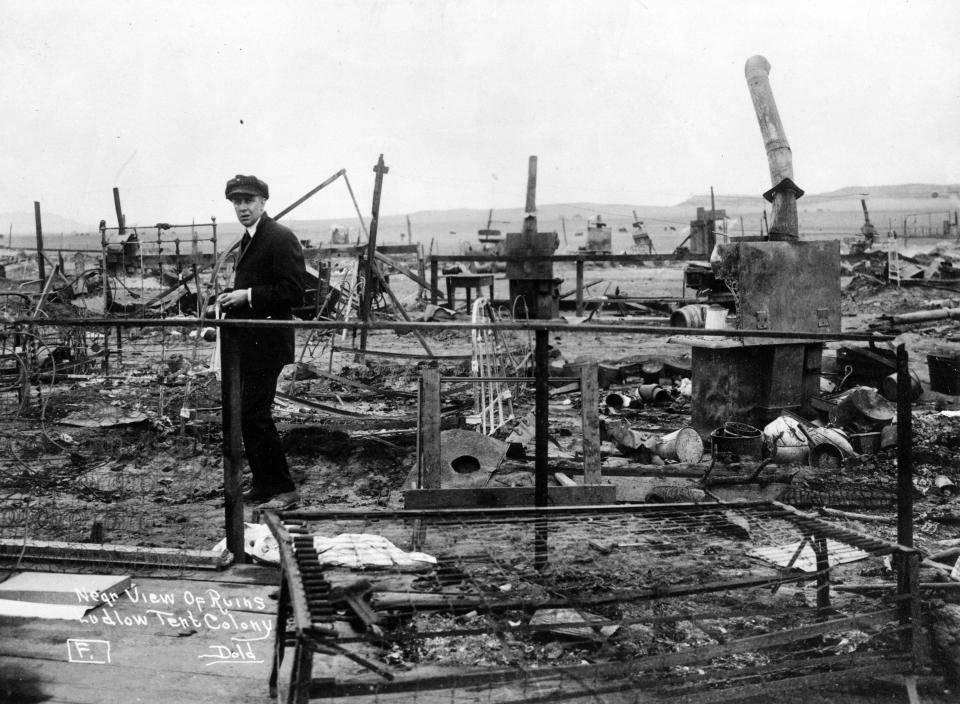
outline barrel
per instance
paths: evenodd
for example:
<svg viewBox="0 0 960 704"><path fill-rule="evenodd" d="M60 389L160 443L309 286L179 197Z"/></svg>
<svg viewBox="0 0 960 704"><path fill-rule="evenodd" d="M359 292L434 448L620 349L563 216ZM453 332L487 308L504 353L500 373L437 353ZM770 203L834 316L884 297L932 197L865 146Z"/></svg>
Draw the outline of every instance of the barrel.
<svg viewBox="0 0 960 704"><path fill-rule="evenodd" d="M895 373L889 375L883 379L881 386L881 393L887 400L896 402L898 395L898 375ZM922 388L920 380L916 373L911 371L910 374L910 402L916 402L922 394Z"/></svg>
<svg viewBox="0 0 960 704"><path fill-rule="evenodd" d="M680 307L672 313L670 319L670 326L682 328L704 328L704 306L693 304Z"/></svg>
<svg viewBox="0 0 960 704"><path fill-rule="evenodd" d="M672 400L669 392L658 384L645 384L638 387L637 394L642 401L658 404L668 403Z"/></svg>
<svg viewBox="0 0 960 704"><path fill-rule="evenodd" d="M931 390L940 393L952 395L960 395L960 358L954 355L950 356L931 354L927 356Z"/></svg>

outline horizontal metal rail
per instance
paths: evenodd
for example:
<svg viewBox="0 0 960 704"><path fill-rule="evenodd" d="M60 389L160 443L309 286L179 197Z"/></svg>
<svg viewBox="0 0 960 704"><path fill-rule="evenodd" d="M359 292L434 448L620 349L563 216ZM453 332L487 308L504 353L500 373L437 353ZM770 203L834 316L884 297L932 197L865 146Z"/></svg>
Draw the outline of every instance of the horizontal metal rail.
<svg viewBox="0 0 960 704"><path fill-rule="evenodd" d="M107 317L109 318L17 318L6 322L7 326L25 325L44 326L109 327L191 327L195 326L229 328L287 328L300 329L412 331L461 331L484 330L513 331L544 331L548 332L645 334L661 336L704 337L717 337L748 341L761 340L836 341L884 342L894 340L894 336L872 333L825 333L758 330L750 331L723 329L697 329L644 325L614 324L589 324L575 325L553 320L529 320L518 322L453 322L384 321L364 323L359 321L275 320L180 318L172 319Z"/></svg>

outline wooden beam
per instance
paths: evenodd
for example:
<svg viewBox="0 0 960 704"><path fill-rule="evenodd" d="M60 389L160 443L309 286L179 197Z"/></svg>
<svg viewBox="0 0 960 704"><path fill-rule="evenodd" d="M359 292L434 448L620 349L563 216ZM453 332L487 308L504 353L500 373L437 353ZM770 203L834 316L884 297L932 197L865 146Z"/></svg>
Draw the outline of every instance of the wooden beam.
<svg viewBox="0 0 960 704"><path fill-rule="evenodd" d="M115 544L101 544L54 541L10 539L0 539L0 558L17 558L23 550L23 560L98 564L103 563L134 566L142 565L176 567L190 567L221 570L230 564L230 555L217 551L143 547Z"/></svg>
<svg viewBox="0 0 960 704"><path fill-rule="evenodd" d="M599 484L601 479L600 435L598 414L599 404L598 365L596 361L583 365L580 370L581 401L583 469L586 484Z"/></svg>
<svg viewBox="0 0 960 704"><path fill-rule="evenodd" d="M420 382L420 419L418 437L418 443L420 467L420 486L426 490L439 490L441 473L441 443L440 439L441 425L440 375L438 368L428 368L423 370Z"/></svg>
<svg viewBox="0 0 960 704"><path fill-rule="evenodd" d="M223 328L220 332L221 338L221 381L222 433L225 529L227 548L238 562L246 562L245 552L242 490L241 486L242 466L241 406L240 352L237 348L237 330Z"/></svg>

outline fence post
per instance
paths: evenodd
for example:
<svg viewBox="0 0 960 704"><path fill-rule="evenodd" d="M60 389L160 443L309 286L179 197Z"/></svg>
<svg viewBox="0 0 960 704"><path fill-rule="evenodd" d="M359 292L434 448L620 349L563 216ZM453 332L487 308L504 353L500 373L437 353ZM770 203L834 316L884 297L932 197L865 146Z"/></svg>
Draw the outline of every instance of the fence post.
<svg viewBox="0 0 960 704"><path fill-rule="evenodd" d="M419 455L418 459L420 480L418 488L431 489L441 489L440 476L441 440L440 442L441 421L440 370L435 367L423 369L419 389L419 422L418 437Z"/></svg>
<svg viewBox="0 0 960 704"><path fill-rule="evenodd" d="M241 452L242 447L241 424L241 386L238 349L236 343L236 330L228 327L221 327L221 382L224 503L225 509L225 530L228 550L232 553L235 564L246 562L244 540L243 504L241 486L242 465Z"/></svg>
<svg viewBox="0 0 960 704"><path fill-rule="evenodd" d="M584 484L599 484L601 480L601 466L599 420L598 412L599 400L598 362L591 362L582 366L580 370L581 410L583 441L582 447L584 470Z"/></svg>

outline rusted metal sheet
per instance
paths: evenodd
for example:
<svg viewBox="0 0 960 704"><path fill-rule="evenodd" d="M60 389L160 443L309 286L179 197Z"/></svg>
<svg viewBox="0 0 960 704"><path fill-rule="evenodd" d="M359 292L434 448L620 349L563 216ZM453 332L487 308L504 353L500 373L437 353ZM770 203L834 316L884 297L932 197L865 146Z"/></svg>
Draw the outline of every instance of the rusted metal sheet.
<svg viewBox="0 0 960 704"><path fill-rule="evenodd" d="M719 347L699 346L692 349L692 425L706 441L713 430L729 421L739 422L762 428L784 409L802 412L808 410L810 399L818 393L822 346L819 342L770 345L752 345L740 347Z"/></svg>
<svg viewBox="0 0 960 704"><path fill-rule="evenodd" d="M840 258L838 241L812 241L808 242L748 242L717 246L720 258L718 277L736 286L742 329L749 330L840 333Z"/></svg>
<svg viewBox="0 0 960 704"><path fill-rule="evenodd" d="M519 233L507 233L504 243L504 254L508 257L521 257L521 259L507 259L506 276L509 279L536 280L553 280L553 263L551 258L560 243L556 232L540 232L532 233L523 232Z"/></svg>

